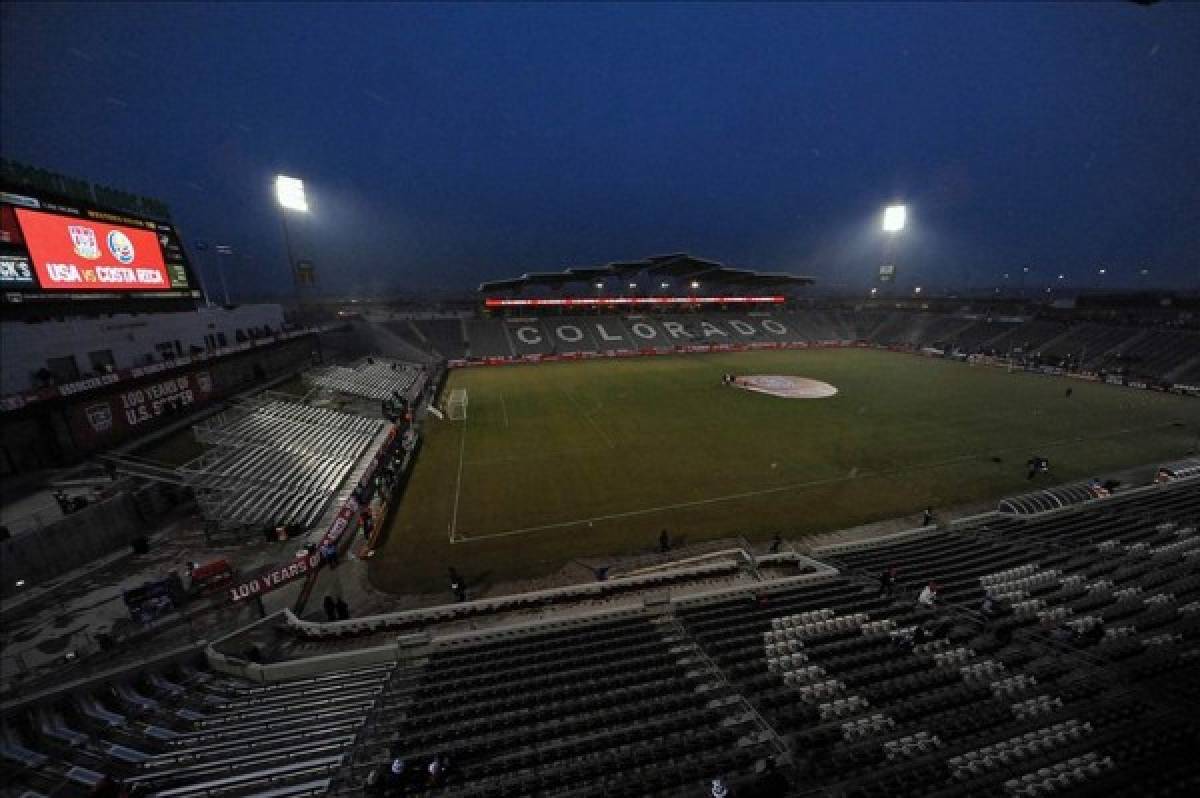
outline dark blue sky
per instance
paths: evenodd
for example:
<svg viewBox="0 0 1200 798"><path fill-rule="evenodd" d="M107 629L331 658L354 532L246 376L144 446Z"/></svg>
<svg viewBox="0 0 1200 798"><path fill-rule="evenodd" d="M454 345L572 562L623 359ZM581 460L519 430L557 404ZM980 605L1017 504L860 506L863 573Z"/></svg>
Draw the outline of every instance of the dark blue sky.
<svg viewBox="0 0 1200 798"><path fill-rule="evenodd" d="M884 255L878 212L894 197L909 203L911 222L898 256L905 283L981 288L1030 264L1039 282L1062 271L1076 286L1089 286L1102 264L1110 281L1127 284L1147 265L1153 282L1194 289L1200 278L1200 5L1168 2L1148 8L1128 4L611 6L40 4L2 5L0 141L6 157L166 199L186 239L228 242L251 257L230 278L236 291L256 291L286 280L279 219L270 191L274 172L305 178L314 212L293 225L299 255L315 260L325 289L381 292L469 288L484 279L682 250L737 266L813 274L825 283L864 286Z"/></svg>

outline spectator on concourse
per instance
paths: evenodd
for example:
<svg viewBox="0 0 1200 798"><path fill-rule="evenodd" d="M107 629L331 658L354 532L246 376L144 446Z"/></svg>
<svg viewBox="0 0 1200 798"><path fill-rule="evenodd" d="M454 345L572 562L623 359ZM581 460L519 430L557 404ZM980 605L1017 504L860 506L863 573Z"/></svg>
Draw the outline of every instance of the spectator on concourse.
<svg viewBox="0 0 1200 798"><path fill-rule="evenodd" d="M891 598L894 592L895 581L898 569L894 564L882 571L879 578L880 586L877 598L881 598L885 596Z"/></svg>

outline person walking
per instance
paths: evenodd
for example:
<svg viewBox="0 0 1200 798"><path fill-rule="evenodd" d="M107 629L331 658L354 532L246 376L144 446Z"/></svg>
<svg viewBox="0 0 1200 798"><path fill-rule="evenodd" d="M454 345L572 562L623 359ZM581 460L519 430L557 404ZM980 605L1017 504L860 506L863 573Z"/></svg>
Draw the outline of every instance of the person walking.
<svg viewBox="0 0 1200 798"><path fill-rule="evenodd" d="M783 541L783 540L780 534L776 533L773 538L770 548L770 554L779 554Z"/></svg>
<svg viewBox="0 0 1200 798"><path fill-rule="evenodd" d="M667 531L665 528L661 530L659 538L659 548L661 553L668 553L671 549L671 545L669 536Z"/></svg>
<svg viewBox="0 0 1200 798"><path fill-rule="evenodd" d="M922 527L928 527L934 523L935 517L931 507L926 507L923 513L922 522Z"/></svg>
<svg viewBox="0 0 1200 798"><path fill-rule="evenodd" d="M890 598L893 596L897 570L896 566L891 565L882 572L879 577L880 587L876 598L882 598L886 596Z"/></svg>

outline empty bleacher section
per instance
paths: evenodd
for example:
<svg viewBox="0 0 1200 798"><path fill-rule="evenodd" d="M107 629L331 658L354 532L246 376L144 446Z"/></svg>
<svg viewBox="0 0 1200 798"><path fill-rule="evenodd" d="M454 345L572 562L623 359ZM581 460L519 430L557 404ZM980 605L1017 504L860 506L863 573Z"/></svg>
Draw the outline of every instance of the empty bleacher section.
<svg viewBox="0 0 1200 798"><path fill-rule="evenodd" d="M673 351L692 346L838 345L859 342L904 349L934 348L954 356L986 355L1016 360L1029 367L1048 366L1116 373L1139 379L1167 380L1182 384L1200 383L1200 332L1144 328L1086 322L1070 323L1054 319L988 318L955 314L866 308L857 310L802 308L742 313L658 313L650 314L435 320L411 322L429 330L429 340L441 341L440 350L479 359L547 356L624 351Z"/></svg>
<svg viewBox="0 0 1200 798"><path fill-rule="evenodd" d="M1103 357L1106 352L1116 349L1142 332L1139 328L1089 323L1081 323L1072 326L1067 332L1042 344L1036 348L1036 353L1049 365L1070 365L1090 367L1097 364Z"/></svg>
<svg viewBox="0 0 1200 798"><path fill-rule="evenodd" d="M263 685L190 667L142 672L6 712L0 750L7 787L13 794L82 795L107 774L163 797L359 795L377 773L393 794L464 796L678 796L710 794L709 779L722 778L735 795L901 796L1194 794L1200 775L1195 756L1200 735L1200 479L1179 479L1078 506L1028 515L992 514L813 551L814 560L794 559L790 575L674 597L656 593L618 609L496 626L471 629L462 622L467 605L422 610L427 624L392 625L385 616L325 624L337 633L318 636L321 650L290 652L287 662L257 667L332 672ZM333 663L364 656L363 640L398 663L350 669ZM913 598L930 581L939 584L937 605L922 607ZM899 569L893 592L881 590L876 576L891 565ZM437 785L429 785L425 767L436 757L447 766ZM596 583L562 590L607 591L616 585ZM504 602L542 604L535 596L512 596ZM720 557L700 569L738 566ZM669 581L683 572L637 577ZM397 759L409 775L389 776Z"/></svg>
<svg viewBox="0 0 1200 798"><path fill-rule="evenodd" d="M382 322L383 328L393 337L393 341L397 342L410 351L422 353L425 357L431 354L432 346L414 326L410 320L392 320ZM394 353L402 357L406 356L401 352Z"/></svg>
<svg viewBox="0 0 1200 798"><path fill-rule="evenodd" d="M397 671L365 729L343 793L348 794L374 770L385 769L397 757L419 771L436 754L449 761L444 795L670 795L719 775L727 778L749 773L756 763L779 753L780 745L670 618L653 618L641 610L580 621L566 621L478 639L448 640L436 645L420 667Z"/></svg>
<svg viewBox="0 0 1200 798"><path fill-rule="evenodd" d="M467 356L465 328L464 320L457 318L450 319L418 319L411 322L429 344L443 359L461 359Z"/></svg>
<svg viewBox="0 0 1200 798"><path fill-rule="evenodd" d="M894 795L1042 794L1079 788L1088 794L1118 794L1148 779L1167 794L1186 794L1200 776L1191 756L1200 728L1194 716L1200 656L1200 549L1200 482L1141 491L1079 510L1018 519L990 515L954 530L901 534L888 541L832 547L815 553L843 570L841 575L774 591L756 603L738 595L682 607L683 624L738 688L790 744L803 785L829 794ZM941 608L920 610L912 603L915 591L931 580L940 583ZM892 565L899 566L899 596L883 595L872 577ZM986 589L1002 603L997 618L985 619L978 611ZM916 643L908 635L919 623L933 632Z"/></svg>
<svg viewBox="0 0 1200 798"><path fill-rule="evenodd" d="M499 321L487 319L472 319L466 321L468 340L469 355L474 358L509 358L515 355L513 347L509 340L505 327Z"/></svg>
<svg viewBox="0 0 1200 798"><path fill-rule="evenodd" d="M423 383L421 379L423 370L417 365L376 358L366 358L353 367L333 366L311 371L305 374L306 381L315 386L336 392L378 400L389 398L396 394L412 399L420 390Z"/></svg>
<svg viewBox="0 0 1200 798"><path fill-rule="evenodd" d="M224 528L288 524L311 527L364 451L387 430L387 422L302 404L288 397L265 392L195 427L196 439L214 448L179 469L193 490L206 518Z"/></svg>
<svg viewBox="0 0 1200 798"><path fill-rule="evenodd" d="M1032 353L1037 351L1040 346L1060 336L1067 331L1066 325L1061 322L1035 319L1023 323L993 339L986 343L993 351L1001 353Z"/></svg>
<svg viewBox="0 0 1200 798"><path fill-rule="evenodd" d="M327 794L331 780L343 764L368 711L382 691L393 666L377 666L330 673L265 686L214 673L197 663L133 674L81 692L6 715L0 747L6 795L84 796L107 775L134 792L167 798L194 796L314 796Z"/></svg>
<svg viewBox="0 0 1200 798"><path fill-rule="evenodd" d="M1105 370L1122 372L1132 377L1153 378L1165 375L1181 365L1200 355L1200 333L1186 331L1160 330L1156 329L1125 342L1106 354L1100 364Z"/></svg>

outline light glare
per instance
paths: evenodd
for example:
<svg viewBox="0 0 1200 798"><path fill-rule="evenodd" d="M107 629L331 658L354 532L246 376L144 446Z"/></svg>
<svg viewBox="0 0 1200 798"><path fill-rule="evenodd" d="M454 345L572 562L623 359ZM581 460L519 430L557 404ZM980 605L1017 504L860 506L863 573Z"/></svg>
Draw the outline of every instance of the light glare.
<svg viewBox="0 0 1200 798"><path fill-rule="evenodd" d="M303 181L300 179L278 175L275 182L275 186L277 201L283 208L300 212L307 212L308 210Z"/></svg>
<svg viewBox="0 0 1200 798"><path fill-rule="evenodd" d="M886 232L898 232L904 229L906 221L906 206L902 205L894 205L886 208L884 212L882 228Z"/></svg>

